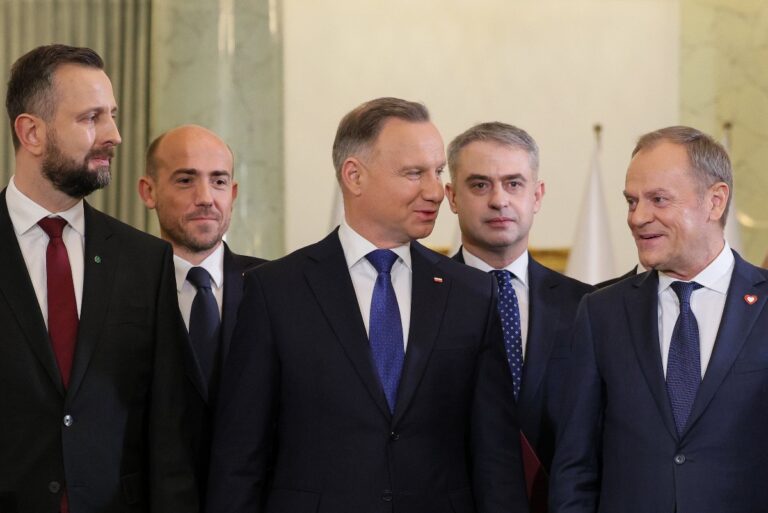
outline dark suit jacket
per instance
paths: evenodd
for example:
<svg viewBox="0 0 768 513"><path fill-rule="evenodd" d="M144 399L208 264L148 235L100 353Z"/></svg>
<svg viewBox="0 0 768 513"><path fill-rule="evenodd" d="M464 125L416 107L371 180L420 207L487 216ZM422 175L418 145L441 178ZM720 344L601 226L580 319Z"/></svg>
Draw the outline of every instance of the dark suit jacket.
<svg viewBox="0 0 768 513"><path fill-rule="evenodd" d="M521 388L517 404L519 420L522 429L545 469L549 474L554 451L557 422L563 422L569 408L564 404L571 331L579 302L585 294L594 290L592 286L565 276L545 267L529 256L528 272L529 288L529 309L526 351ZM464 264L461 248L453 258Z"/></svg>
<svg viewBox="0 0 768 513"><path fill-rule="evenodd" d="M390 413L372 361L368 339L337 232L322 241L248 273L238 323L223 378L215 425L207 510L218 513L235 512L347 513L396 511L400 513L483 512L526 512L526 501L514 403L508 391L512 384L502 349L493 279L412 242L412 303L410 331L395 413Z"/></svg>
<svg viewBox="0 0 768 513"><path fill-rule="evenodd" d="M184 417L184 375L179 327L183 325L176 302L170 246L85 205L84 282L79 330L69 387L64 389L39 306L9 217L4 190L0 195L0 404L4 415L0 441L0 510L4 513L57 513L61 492L65 484L72 513L197 511L197 499ZM74 423L66 427L61 420L71 414Z"/></svg>
<svg viewBox="0 0 768 513"><path fill-rule="evenodd" d="M678 437L665 384L658 336L658 274L650 271L584 297L578 314L574 342L573 413L555 457L550 500L555 512L692 513L763 513L768 509L768 366L768 308L768 271L750 265L737 256L715 346L684 433ZM757 298L753 305L744 298Z"/></svg>
<svg viewBox="0 0 768 513"><path fill-rule="evenodd" d="M201 501L204 501L209 462L213 412L218 383L229 348L243 291L244 273L266 261L259 258L234 254L225 243L223 263L224 283L218 372L214 376L213 385L210 391L185 330L186 347L184 357L188 381L187 381L190 418L188 424L192 429L192 439L196 473Z"/></svg>
<svg viewBox="0 0 768 513"><path fill-rule="evenodd" d="M595 285L595 289L599 289L607 287L623 280L631 277L637 275L637 264L629 271L623 275L606 280Z"/></svg>

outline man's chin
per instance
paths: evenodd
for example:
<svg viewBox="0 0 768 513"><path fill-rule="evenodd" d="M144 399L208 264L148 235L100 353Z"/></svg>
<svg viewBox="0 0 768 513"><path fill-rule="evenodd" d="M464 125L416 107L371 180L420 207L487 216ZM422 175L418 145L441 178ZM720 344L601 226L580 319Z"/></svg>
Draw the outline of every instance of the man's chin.
<svg viewBox="0 0 768 513"><path fill-rule="evenodd" d="M203 253L215 249L222 239L217 236L209 236L207 237L200 237L188 238L186 242L183 245L187 247L195 253Z"/></svg>

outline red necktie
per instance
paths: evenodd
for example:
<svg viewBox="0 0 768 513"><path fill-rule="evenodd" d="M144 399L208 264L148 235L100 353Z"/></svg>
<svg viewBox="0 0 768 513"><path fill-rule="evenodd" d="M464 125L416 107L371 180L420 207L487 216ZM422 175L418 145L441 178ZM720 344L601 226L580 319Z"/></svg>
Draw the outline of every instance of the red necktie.
<svg viewBox="0 0 768 513"><path fill-rule="evenodd" d="M68 385L76 341L79 321L71 269L66 247L62 239L62 232L67 223L63 218L44 218L37 223L46 233L50 237L46 252L48 320L48 330L52 347L65 389Z"/></svg>
<svg viewBox="0 0 768 513"><path fill-rule="evenodd" d="M68 387L79 323L72 274L66 247L62 238L62 232L67 223L63 218L46 218L39 220L38 225L48 234L49 240L46 252L48 320L49 337L60 372L64 388ZM60 508L60 513L69 513L67 496L65 491L61 495Z"/></svg>

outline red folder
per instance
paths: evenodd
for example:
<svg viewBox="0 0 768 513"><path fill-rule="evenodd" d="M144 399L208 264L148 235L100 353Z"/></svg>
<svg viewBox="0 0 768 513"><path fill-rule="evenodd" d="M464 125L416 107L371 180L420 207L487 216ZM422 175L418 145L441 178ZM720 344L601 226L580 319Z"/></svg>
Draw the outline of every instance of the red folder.
<svg viewBox="0 0 768 513"><path fill-rule="evenodd" d="M547 513L548 476L533 448L525 436L521 431L520 438L523 460L526 485L531 513Z"/></svg>

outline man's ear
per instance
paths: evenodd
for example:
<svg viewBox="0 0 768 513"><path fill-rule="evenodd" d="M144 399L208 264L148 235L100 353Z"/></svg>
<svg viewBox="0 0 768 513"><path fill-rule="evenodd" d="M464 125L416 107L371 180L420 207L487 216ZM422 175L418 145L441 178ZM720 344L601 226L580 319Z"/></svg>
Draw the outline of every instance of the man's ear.
<svg viewBox="0 0 768 513"><path fill-rule="evenodd" d="M723 182L718 182L709 187L710 215L710 220L715 221L719 221L724 214L730 193L728 185ZM730 213L733 215L736 213Z"/></svg>
<svg viewBox="0 0 768 513"><path fill-rule="evenodd" d="M343 163L340 172L340 183L343 190L345 190L354 196L359 196L362 191L364 167L360 163L355 157L348 157Z"/></svg>
<svg viewBox="0 0 768 513"><path fill-rule="evenodd" d="M138 179L138 191L139 195L146 206L151 209L154 209L156 205L155 192L155 181L150 177L145 175Z"/></svg>
<svg viewBox="0 0 768 513"><path fill-rule="evenodd" d="M22 147L31 154L38 157L42 156L45 151L46 135L47 126L43 120L37 116L25 113L18 115L14 122L14 129Z"/></svg>
<svg viewBox="0 0 768 513"><path fill-rule="evenodd" d="M533 208L534 213L538 213L541 207L541 203L545 192L545 184L543 180L537 180L534 186L534 210Z"/></svg>
<svg viewBox="0 0 768 513"><path fill-rule="evenodd" d="M448 200L451 211L455 214L458 214L455 200L456 192L451 182L445 183L445 193Z"/></svg>

